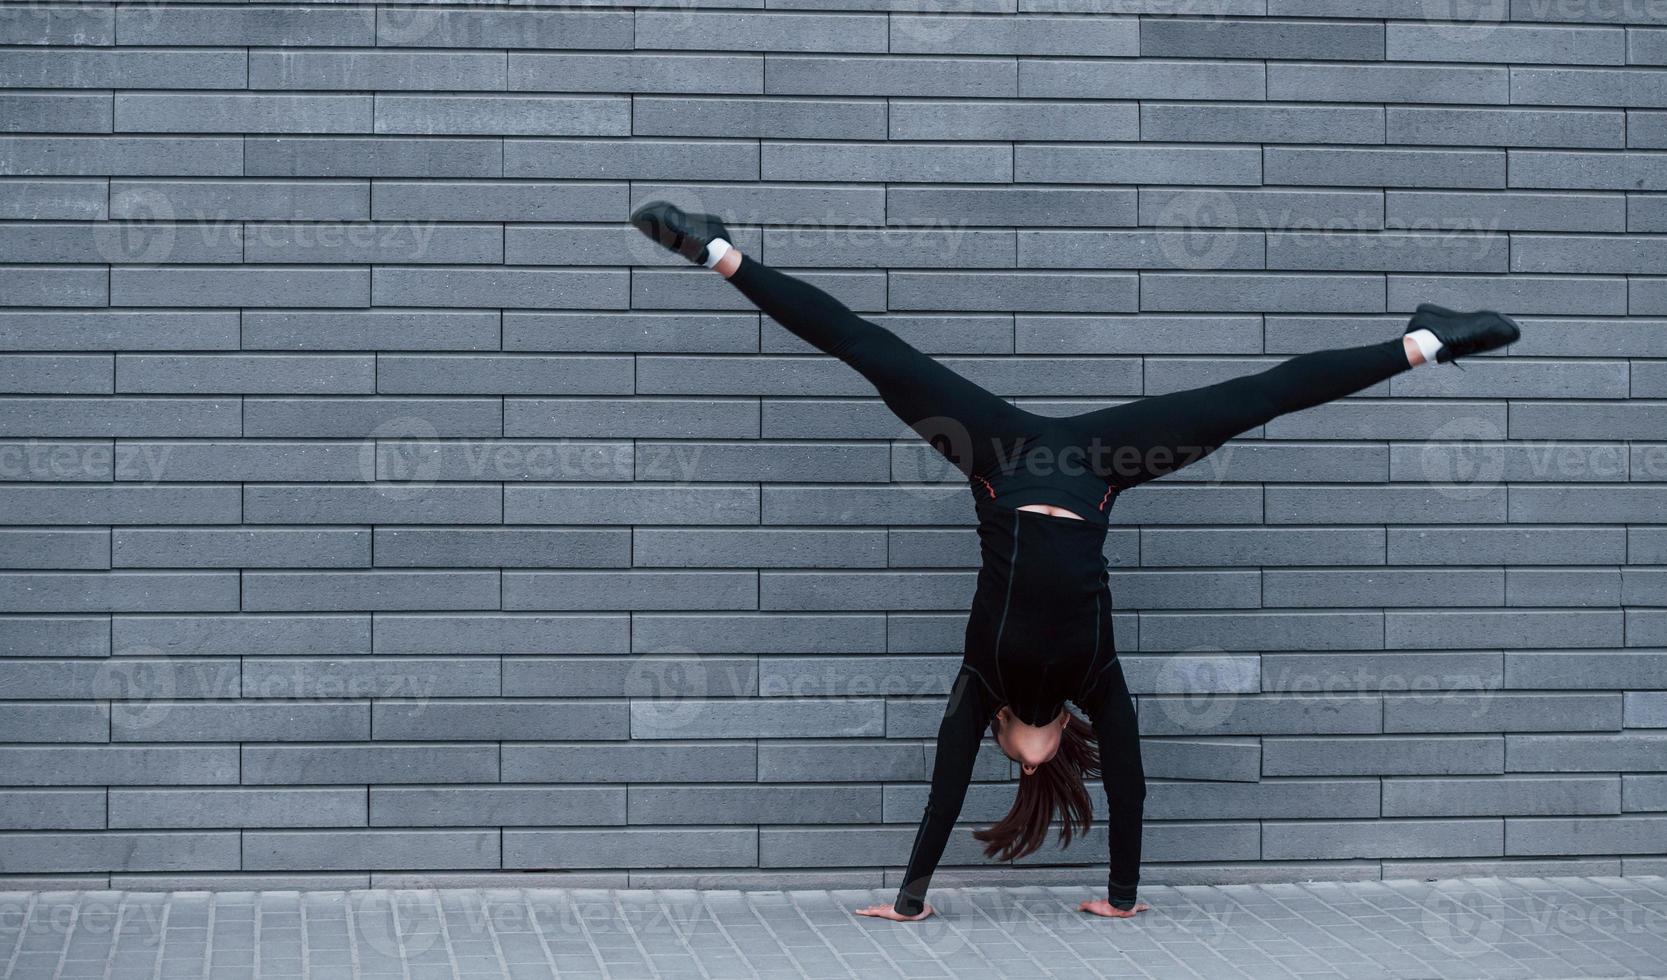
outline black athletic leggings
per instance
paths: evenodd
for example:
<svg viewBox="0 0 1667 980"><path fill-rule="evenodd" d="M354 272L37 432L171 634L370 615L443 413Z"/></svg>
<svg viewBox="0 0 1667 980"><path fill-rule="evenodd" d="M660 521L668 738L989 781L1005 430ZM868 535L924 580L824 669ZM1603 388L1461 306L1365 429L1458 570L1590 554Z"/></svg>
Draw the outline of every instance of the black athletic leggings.
<svg viewBox="0 0 1667 980"><path fill-rule="evenodd" d="M1283 414L1323 404L1373 385L1411 367L1400 337L1383 342L1300 354L1262 371L1198 388L1151 396L1049 422L1067 427L1067 442L1103 448L1101 478L1116 492L1172 472L1210 453L1227 440ZM865 376L894 414L942 451L943 420L951 418L969 439L970 459L944 453L967 473L985 473L996 467L1004 438L1033 426L1038 417L1011 404L921 352L884 327L860 317L824 291L742 255L740 267L728 280L773 319L823 352L835 356Z"/></svg>

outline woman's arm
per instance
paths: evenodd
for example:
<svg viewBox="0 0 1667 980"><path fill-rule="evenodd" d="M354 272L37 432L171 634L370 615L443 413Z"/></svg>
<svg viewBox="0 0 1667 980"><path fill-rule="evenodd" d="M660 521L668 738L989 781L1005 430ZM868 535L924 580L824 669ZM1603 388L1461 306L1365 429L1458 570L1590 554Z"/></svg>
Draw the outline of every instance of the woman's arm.
<svg viewBox="0 0 1667 980"><path fill-rule="evenodd" d="M960 814L982 737L994 711L983 685L975 673L963 666L954 681L939 729L929 797L910 852L903 883L893 909L907 918L919 915L924 911L924 897L955 822Z"/></svg>
<svg viewBox="0 0 1667 980"><path fill-rule="evenodd" d="M1140 749L1137 714L1120 665L1115 659L1102 673L1090 717L1097 738L1103 785L1108 803L1108 900L1082 903L1083 910L1116 917L1125 916L1146 908L1135 901L1139 877L1146 787Z"/></svg>

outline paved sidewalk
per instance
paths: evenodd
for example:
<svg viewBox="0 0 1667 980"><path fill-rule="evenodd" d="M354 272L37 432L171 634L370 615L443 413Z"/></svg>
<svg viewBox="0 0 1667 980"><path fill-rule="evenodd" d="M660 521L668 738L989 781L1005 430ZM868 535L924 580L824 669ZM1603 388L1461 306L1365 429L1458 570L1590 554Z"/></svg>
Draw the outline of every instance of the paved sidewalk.
<svg viewBox="0 0 1667 980"><path fill-rule="evenodd" d="M528 978L958 977L1352 978L1667 977L1667 877L1566 878L1153 887L1142 893L1153 909L1132 920L1107 920L1074 911L1088 889L1056 887L934 889L930 898L941 914L916 924L850 916L848 909L892 896L868 891L519 890L155 893L109 891L0 893L0 965L8 977L445 977L459 976Z"/></svg>

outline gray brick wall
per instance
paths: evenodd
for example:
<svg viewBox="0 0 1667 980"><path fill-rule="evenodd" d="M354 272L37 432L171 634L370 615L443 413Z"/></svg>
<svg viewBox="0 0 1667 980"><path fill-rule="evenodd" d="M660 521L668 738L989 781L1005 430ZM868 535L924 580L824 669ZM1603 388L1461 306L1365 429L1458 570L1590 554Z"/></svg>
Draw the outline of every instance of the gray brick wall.
<svg viewBox="0 0 1667 980"><path fill-rule="evenodd" d="M1173 882L1472 873L1612 873L1667 870L1667 14L1647 3L1147 2L796 0L598 7L36 2L0 6L0 844L0 883L295 885L491 878L621 885L895 884L921 804L977 562L969 495L849 369L812 351L717 280L655 249L624 223L632 206L658 196L726 216L744 250L804 275L1018 405L1061 414L1242 374L1297 352L1391 337L1418 301L1509 310L1526 333L1506 354L1425 370L1252 431L1204 463L1123 497L1109 541L1116 635L1139 704L1150 790L1147 878ZM992 868L962 831L940 881L1093 881L1106 844L1098 826L1082 846ZM969 830L1005 812L1015 772L987 745L963 815Z"/></svg>

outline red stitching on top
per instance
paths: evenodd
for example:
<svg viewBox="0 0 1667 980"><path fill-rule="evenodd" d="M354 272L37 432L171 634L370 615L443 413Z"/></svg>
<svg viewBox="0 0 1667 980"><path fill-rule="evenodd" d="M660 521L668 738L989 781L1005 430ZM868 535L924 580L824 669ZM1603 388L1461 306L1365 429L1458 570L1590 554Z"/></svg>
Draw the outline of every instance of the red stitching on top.
<svg viewBox="0 0 1667 980"><path fill-rule="evenodd" d="M1112 494L1114 488L1109 484L1106 492L1096 510L1104 510L1107 502Z"/></svg>
<svg viewBox="0 0 1667 980"><path fill-rule="evenodd" d="M995 499L997 495L992 486L988 480L974 473L971 478L983 483L991 499Z"/></svg>

